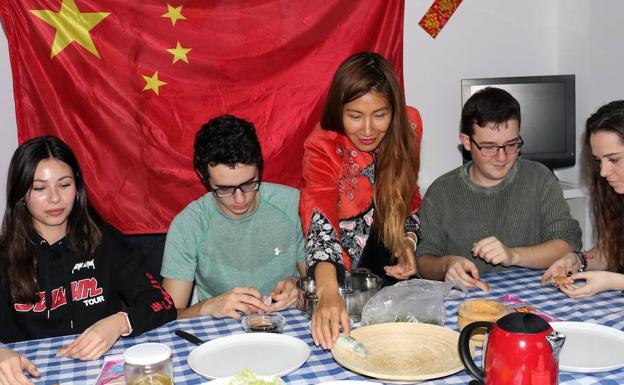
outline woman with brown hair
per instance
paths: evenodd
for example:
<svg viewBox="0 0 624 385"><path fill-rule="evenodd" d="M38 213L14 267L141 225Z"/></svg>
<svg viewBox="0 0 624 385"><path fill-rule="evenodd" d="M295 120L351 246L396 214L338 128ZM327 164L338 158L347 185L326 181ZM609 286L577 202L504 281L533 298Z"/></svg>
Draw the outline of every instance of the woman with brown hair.
<svg viewBox="0 0 624 385"><path fill-rule="evenodd" d="M315 278L318 301L312 320L312 335L315 343L329 349L338 336L341 324L344 332L349 334L350 328L348 315L339 292L339 283L343 281L346 272L363 266L382 276L386 284L409 278L417 273L414 255L419 233L419 220L416 213L421 201L417 183L422 122L417 110L406 107L402 90L390 63L377 53L363 52L350 57L341 64L334 76L319 124L305 141L303 163L303 184L300 203L300 214L306 238L305 250L308 274Z"/></svg>
<svg viewBox="0 0 624 385"><path fill-rule="evenodd" d="M624 100L609 103L603 106L587 120L584 147L584 164L589 180L598 241L594 248L585 252L580 251L568 253L551 265L542 277L542 285L553 280L566 295L575 298L589 297L604 290L624 290L624 138ZM574 280L586 280L584 285L575 284Z"/></svg>
<svg viewBox="0 0 624 385"><path fill-rule="evenodd" d="M126 242L118 231L100 219L89 203L85 182L76 157L66 143L53 136L44 136L31 139L18 147L11 160L7 182L7 202L0 235L0 385L31 385L32 381L25 376L24 369L37 378L40 374L34 364L23 355L4 347L2 343L78 334L76 338L57 353L68 358L86 360L99 359L122 336L137 335L175 319L176 311L172 300L151 273L144 268L143 256Z"/></svg>

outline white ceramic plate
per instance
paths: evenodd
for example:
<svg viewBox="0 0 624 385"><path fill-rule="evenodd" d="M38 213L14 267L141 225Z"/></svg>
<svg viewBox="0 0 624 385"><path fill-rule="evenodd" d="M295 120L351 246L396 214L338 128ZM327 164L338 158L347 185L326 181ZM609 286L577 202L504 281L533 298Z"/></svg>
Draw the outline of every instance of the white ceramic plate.
<svg viewBox="0 0 624 385"><path fill-rule="evenodd" d="M335 381L323 382L316 385L379 385L379 383L377 382L364 381L354 380L337 380L339 381Z"/></svg>
<svg viewBox="0 0 624 385"><path fill-rule="evenodd" d="M310 347L300 339L285 334L263 333L245 333L231 335L214 339L197 347L189 354L188 361L189 366L198 374L210 379L233 376L239 373L245 368L251 370L260 376L268 376L281 377L294 371L307 361L310 354Z"/></svg>
<svg viewBox="0 0 624 385"><path fill-rule="evenodd" d="M550 322L553 329L567 336L559 357L559 366L561 371L584 373L606 372L624 367L624 332L614 328L597 324L582 322Z"/></svg>
<svg viewBox="0 0 624 385"><path fill-rule="evenodd" d="M356 380L338 380L336 381L332 381L319 383L316 385L379 385L379 382L362 381ZM225 378L220 378L209 381L202 385L227 385L231 381L233 377L223 377ZM258 376L259 379L265 380L270 380L276 378L274 377L262 376ZM283 382L284 381L280 379Z"/></svg>
<svg viewBox="0 0 624 385"><path fill-rule="evenodd" d="M229 376L231 377L226 377L215 379L203 384L204 385L228 385L229 383L233 378L233 377ZM265 381L274 379L276 377L264 376L257 376L258 379L265 380ZM280 378L281 384L285 384Z"/></svg>

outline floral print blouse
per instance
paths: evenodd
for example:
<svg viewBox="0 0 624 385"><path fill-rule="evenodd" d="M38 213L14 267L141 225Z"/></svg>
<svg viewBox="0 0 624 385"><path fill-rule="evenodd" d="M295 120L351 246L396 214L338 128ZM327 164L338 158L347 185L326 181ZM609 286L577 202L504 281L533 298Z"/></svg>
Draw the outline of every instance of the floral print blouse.
<svg viewBox="0 0 624 385"><path fill-rule="evenodd" d="M299 209L305 236L305 252L308 271L311 275L317 262L326 261L336 265L339 275L358 266L373 223L374 203L373 198L375 174L374 154L359 151L346 136L336 132L324 130L318 124L304 142L303 171L303 181ZM419 219L417 213L421 200L418 189L412 202L412 214L406 219L405 231L419 234ZM408 106L408 118L415 133L415 151L418 151L422 134L422 123L418 110Z"/></svg>

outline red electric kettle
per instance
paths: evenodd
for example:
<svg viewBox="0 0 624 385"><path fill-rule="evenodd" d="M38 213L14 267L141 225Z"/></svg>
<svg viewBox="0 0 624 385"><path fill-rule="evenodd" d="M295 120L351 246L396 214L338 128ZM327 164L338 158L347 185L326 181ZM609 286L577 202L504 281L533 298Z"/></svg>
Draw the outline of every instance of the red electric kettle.
<svg viewBox="0 0 624 385"><path fill-rule="evenodd" d="M462 330L459 340L459 349L460 357L468 373L480 383L487 385L558 385L558 356L565 340L565 336L553 330L547 321L532 313L520 313L516 312L504 316L495 323L482 321L469 324ZM469 342L472 332L480 328L487 328L486 336L483 346L483 372L478 368L470 355Z"/></svg>

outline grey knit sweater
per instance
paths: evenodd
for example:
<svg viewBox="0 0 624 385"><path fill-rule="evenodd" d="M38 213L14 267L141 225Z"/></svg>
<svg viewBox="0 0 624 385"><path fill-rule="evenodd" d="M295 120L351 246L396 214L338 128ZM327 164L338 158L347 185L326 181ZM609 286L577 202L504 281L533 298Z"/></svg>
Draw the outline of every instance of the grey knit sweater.
<svg viewBox="0 0 624 385"><path fill-rule="evenodd" d="M502 266L493 266L478 258L474 258L471 253L472 244L488 236L495 236L508 247L530 246L554 239L567 241L574 251L581 248L581 230L577 221L572 218L558 182L553 173L540 163L520 158L502 183L493 187L478 186L471 181L469 174L472 162L467 163L460 167L439 177L428 189L422 203L420 212L421 220L422 239L417 250L417 255L429 254L442 256L447 255L463 256L473 261L481 274L504 269Z"/></svg>

